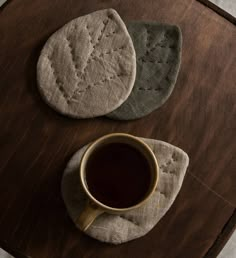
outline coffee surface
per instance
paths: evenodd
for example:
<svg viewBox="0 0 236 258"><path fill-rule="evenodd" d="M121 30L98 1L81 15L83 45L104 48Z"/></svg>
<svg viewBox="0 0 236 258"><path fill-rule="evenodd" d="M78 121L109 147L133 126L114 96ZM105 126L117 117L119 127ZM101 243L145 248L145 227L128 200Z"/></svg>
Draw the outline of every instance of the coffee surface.
<svg viewBox="0 0 236 258"><path fill-rule="evenodd" d="M100 147L92 153L86 166L86 179L89 191L100 202L108 206L116 208L126 208L134 205L140 202L144 198L148 191L151 183L151 171L148 162L142 153L130 145L122 143L111 143Z"/></svg>

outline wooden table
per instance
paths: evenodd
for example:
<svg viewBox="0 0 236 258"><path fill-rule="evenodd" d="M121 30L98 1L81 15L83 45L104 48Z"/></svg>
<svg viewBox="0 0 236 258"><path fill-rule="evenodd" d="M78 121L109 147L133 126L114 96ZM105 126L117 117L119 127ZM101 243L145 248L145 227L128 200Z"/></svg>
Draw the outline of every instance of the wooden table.
<svg viewBox="0 0 236 258"><path fill-rule="evenodd" d="M131 0L127 1L95 0L80 1L76 0L11 0L0 12L0 127L0 243L7 242L10 246L18 248L34 258L72 257L97 258L170 258L174 257L187 258L215 257L234 229L236 215L236 165L233 157L236 152L235 137L236 119L236 30L234 25L200 3L193 0ZM148 116L137 121L125 122L113 121L106 118L100 118L84 120L75 120L59 115L47 106L40 97L36 85L36 64L41 48L49 36L64 24L74 18L90 12L109 7L115 8L125 20L153 20L180 25L183 35L183 48L182 65L174 92L165 105ZM63 170L71 155L80 147L98 137L111 132L125 132L140 136L163 140L180 147L190 155L190 165L181 190L175 202L166 215L151 232L144 237L118 246L106 245L86 236L77 230L68 215L61 197L60 186Z"/></svg>

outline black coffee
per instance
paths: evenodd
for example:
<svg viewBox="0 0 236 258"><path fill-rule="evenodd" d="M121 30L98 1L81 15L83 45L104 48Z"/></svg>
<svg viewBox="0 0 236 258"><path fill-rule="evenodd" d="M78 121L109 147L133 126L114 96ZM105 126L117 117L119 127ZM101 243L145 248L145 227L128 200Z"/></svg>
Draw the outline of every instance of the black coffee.
<svg viewBox="0 0 236 258"><path fill-rule="evenodd" d="M149 164L143 154L128 144L120 143L110 143L101 147L100 147L92 153L86 166L86 179L89 191L100 202L108 206L116 208L126 208L134 205L140 202L144 198L148 191L151 183L151 173Z"/></svg>

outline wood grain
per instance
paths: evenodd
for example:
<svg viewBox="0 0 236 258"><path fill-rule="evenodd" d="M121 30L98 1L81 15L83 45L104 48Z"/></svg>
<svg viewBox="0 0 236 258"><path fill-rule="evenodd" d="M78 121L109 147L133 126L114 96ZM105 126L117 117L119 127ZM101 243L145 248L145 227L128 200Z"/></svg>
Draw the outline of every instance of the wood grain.
<svg viewBox="0 0 236 258"><path fill-rule="evenodd" d="M132 0L128 1L96 0L78 1L12 0L2 9L0 15L0 47L1 51L0 66L0 122L1 126L0 137L0 233L0 239L21 250L34 258L72 257L120 258L167 257L196 258L205 257L210 250L216 250L214 256L219 250L213 247L222 231L235 213L236 197L235 129L236 125L235 121L236 109L235 103L236 59L236 33L235 26L197 1L181 0L152 1ZM158 110L140 120L128 122L113 121L106 118L100 118L85 120L75 120L61 116L48 107L41 99L37 90L36 75L36 64L41 48L51 34L71 19L95 10L109 7L115 8L125 20L155 20L179 25L183 34L183 49L182 64L175 90L169 100ZM163 140L180 147L190 155L190 166L181 191L174 204L167 214L149 234L142 238L120 246L112 246L101 243L86 236L77 230L68 216L60 194L60 183L64 167L71 156L78 148L98 137L110 132L125 132L140 136ZM223 243L228 238L232 229L224 236Z"/></svg>

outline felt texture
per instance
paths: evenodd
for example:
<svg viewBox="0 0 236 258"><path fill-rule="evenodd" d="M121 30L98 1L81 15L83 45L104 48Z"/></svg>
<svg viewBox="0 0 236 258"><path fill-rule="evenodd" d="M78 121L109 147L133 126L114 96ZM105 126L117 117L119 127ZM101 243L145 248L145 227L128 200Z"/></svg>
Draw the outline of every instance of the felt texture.
<svg viewBox="0 0 236 258"><path fill-rule="evenodd" d="M37 67L38 87L41 94L45 101L53 108L59 112L66 115L77 118L87 118L104 115L112 111L121 105L126 100L130 93L134 84L136 69L136 59L133 44L125 25L116 11L112 9L104 9L75 19L65 25L50 37L43 48L40 55Z"/></svg>
<svg viewBox="0 0 236 258"><path fill-rule="evenodd" d="M114 244L118 244L129 241L142 236L148 233L165 214L171 206L175 199L181 187L189 161L188 155L182 150L172 145L162 141L149 139L139 138L150 146L156 157L159 164L160 171L159 180L156 190L150 199L142 207L117 215L105 213L96 218L96 219L85 233L90 236L100 241ZM75 153L69 162L64 172L61 185L62 195L67 209L71 219L75 222L85 205L87 198L80 183L79 174L79 169L81 158L89 145L86 145Z"/></svg>
<svg viewBox="0 0 236 258"><path fill-rule="evenodd" d="M130 120L140 118L150 113L164 104L173 91L179 70L181 59L182 38L180 29L177 26L165 24L161 24L156 22L128 22L127 25L128 30L133 41L136 53L137 69L136 81L132 92L126 102L124 103L117 109L108 115L109 118L123 120Z"/></svg>

